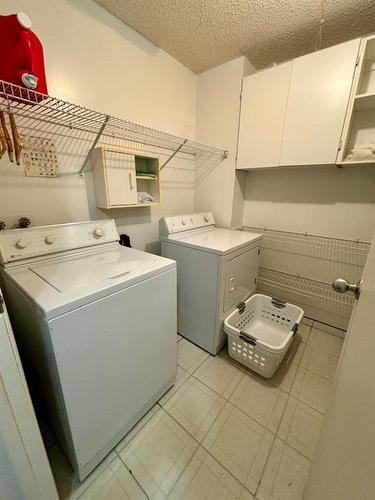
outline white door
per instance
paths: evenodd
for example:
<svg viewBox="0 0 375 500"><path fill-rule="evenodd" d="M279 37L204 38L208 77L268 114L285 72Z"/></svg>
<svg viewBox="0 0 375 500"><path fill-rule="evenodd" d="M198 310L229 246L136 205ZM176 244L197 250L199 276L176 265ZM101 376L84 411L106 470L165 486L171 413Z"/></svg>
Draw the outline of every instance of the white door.
<svg viewBox="0 0 375 500"><path fill-rule="evenodd" d="M284 166L293 165L335 164L341 134L350 93L360 41L357 39L304 56L294 60L293 64L285 122L280 164Z"/></svg>
<svg viewBox="0 0 375 500"><path fill-rule="evenodd" d="M135 161L134 155L116 152L116 151L105 150L105 169L107 184L109 202L111 206L115 206L127 204L137 204L136 174Z"/></svg>
<svg viewBox="0 0 375 500"><path fill-rule="evenodd" d="M257 247L237 256L225 263L225 286L223 306L223 312L228 311L236 307L243 300L255 292L256 284L256 277L258 273L259 261L259 248Z"/></svg>
<svg viewBox="0 0 375 500"><path fill-rule="evenodd" d="M339 365L334 391L321 434L305 493L305 500L329 499L336 500L373 500L375 496L375 332L374 322L375 305L375 236L363 273L363 281L361 295L353 311Z"/></svg>
<svg viewBox="0 0 375 500"><path fill-rule="evenodd" d="M277 167L279 163L284 121L287 103L289 86L292 67L292 61L287 63L259 72L244 78L242 92L240 124L237 169L243 169L269 167Z"/></svg>
<svg viewBox="0 0 375 500"><path fill-rule="evenodd" d="M57 500L58 496L30 398L8 316L2 304L0 292L0 499L5 500Z"/></svg>

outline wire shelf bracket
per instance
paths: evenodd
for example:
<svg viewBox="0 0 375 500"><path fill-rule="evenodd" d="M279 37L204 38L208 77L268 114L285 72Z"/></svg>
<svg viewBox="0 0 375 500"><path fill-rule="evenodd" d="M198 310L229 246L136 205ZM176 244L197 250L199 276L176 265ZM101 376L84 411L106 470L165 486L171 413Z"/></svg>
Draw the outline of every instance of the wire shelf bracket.
<svg viewBox="0 0 375 500"><path fill-rule="evenodd" d="M187 143L188 139L185 139L177 148L167 160L161 165L160 170L161 171L173 158L173 157L177 155L179 151L183 148L183 146Z"/></svg>
<svg viewBox="0 0 375 500"><path fill-rule="evenodd" d="M99 140L102 135L107 124L111 116L107 115L106 115L105 119L98 133L97 134L91 147L87 154L85 159L79 172L79 175L82 176L84 175L84 171L90 159L91 155L95 148Z"/></svg>

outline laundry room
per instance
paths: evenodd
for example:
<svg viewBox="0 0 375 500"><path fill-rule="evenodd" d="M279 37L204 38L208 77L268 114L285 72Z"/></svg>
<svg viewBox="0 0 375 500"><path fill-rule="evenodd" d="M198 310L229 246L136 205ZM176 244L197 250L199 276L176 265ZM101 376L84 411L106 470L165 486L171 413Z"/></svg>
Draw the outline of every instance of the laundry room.
<svg viewBox="0 0 375 500"><path fill-rule="evenodd" d="M375 389L373 316L375 289L375 4L369 0L177 2L90 0L1 0L0 11L0 351L0 499L16 499L241 499L271 500L371 499L375 490L371 392Z"/></svg>

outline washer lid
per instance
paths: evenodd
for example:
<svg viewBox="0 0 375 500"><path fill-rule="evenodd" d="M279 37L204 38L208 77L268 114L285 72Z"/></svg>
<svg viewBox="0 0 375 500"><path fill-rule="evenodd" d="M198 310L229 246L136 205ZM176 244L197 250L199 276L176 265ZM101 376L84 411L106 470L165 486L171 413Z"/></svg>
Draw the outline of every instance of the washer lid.
<svg viewBox="0 0 375 500"><path fill-rule="evenodd" d="M168 236L167 241L177 244L194 248L208 252L223 255L243 247L247 246L252 243L261 239L263 235L244 231L217 228L212 228L195 231L188 233L182 233Z"/></svg>
<svg viewBox="0 0 375 500"><path fill-rule="evenodd" d="M113 250L91 255L83 255L67 258L61 261L56 261L32 264L29 269L59 292L69 292L90 285L94 287L104 281L111 283L116 279L120 278L124 281L141 275L159 266L155 259L149 254L144 255L136 251L135 255L131 252L125 254L117 249Z"/></svg>
<svg viewBox="0 0 375 500"><path fill-rule="evenodd" d="M89 251L30 264L26 266L10 268L5 271L27 294L39 307L45 316L49 319L115 292L150 278L177 266L174 261L161 257L115 244L110 248L103 250Z"/></svg>

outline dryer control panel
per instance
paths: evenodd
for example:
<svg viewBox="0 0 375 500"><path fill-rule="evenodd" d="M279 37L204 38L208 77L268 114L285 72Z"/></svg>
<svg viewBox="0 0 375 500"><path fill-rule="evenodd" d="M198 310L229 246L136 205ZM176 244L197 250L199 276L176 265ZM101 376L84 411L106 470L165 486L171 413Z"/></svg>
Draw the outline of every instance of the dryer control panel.
<svg viewBox="0 0 375 500"><path fill-rule="evenodd" d="M2 231L0 233L0 263L4 265L8 263L30 258L66 251L118 241L119 236L113 219L102 220L52 225Z"/></svg>
<svg viewBox="0 0 375 500"><path fill-rule="evenodd" d="M201 213L198 213L164 217L160 221L160 235L165 236L176 233L204 227L209 226L215 225L215 221L212 212L205 212Z"/></svg>

